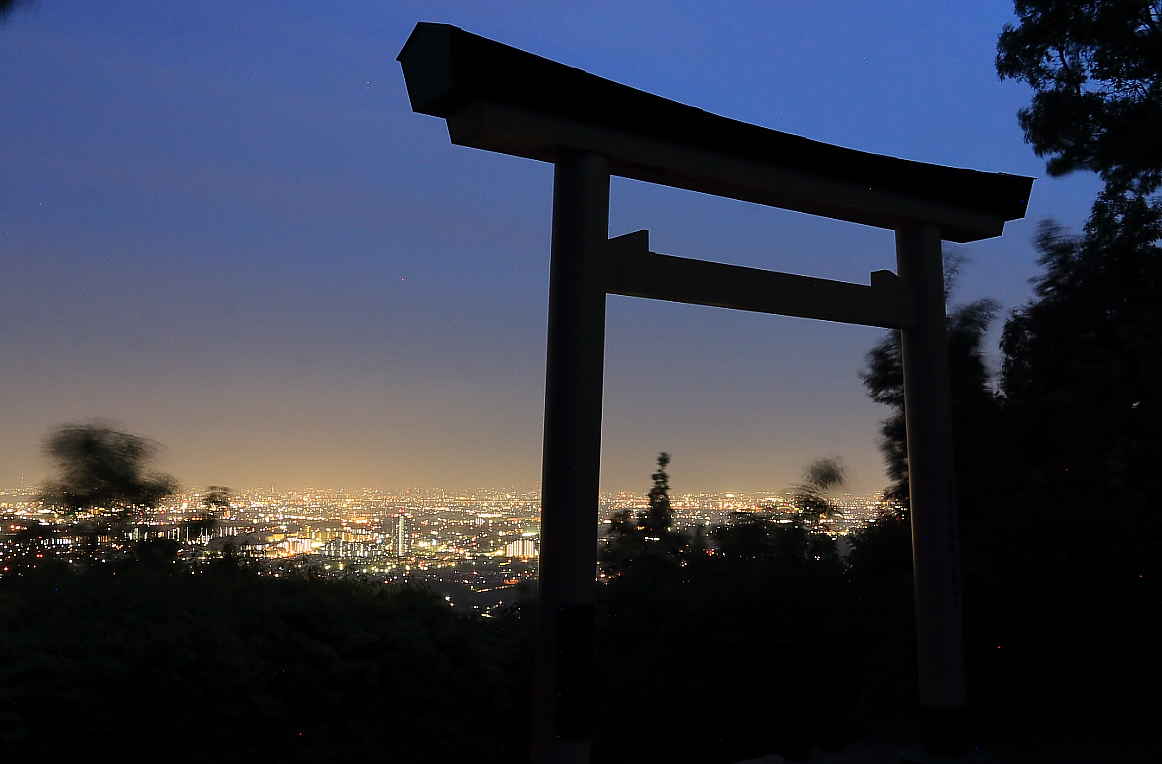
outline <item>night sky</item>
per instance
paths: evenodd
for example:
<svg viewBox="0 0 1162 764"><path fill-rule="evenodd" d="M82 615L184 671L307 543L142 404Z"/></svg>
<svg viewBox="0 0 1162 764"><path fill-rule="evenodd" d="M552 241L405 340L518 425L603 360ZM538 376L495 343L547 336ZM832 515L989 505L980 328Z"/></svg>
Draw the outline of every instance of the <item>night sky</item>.
<svg viewBox="0 0 1162 764"><path fill-rule="evenodd" d="M417 20L444 22L623 83L730 117L840 145L934 163L1039 177L1026 220L1008 224L1004 238L971 244L954 302L994 296L1007 311L1028 299L1037 264L1031 236L1045 216L1079 229L1099 185L1091 175L1052 180L1024 142L1014 114L1030 98L1026 86L998 80L993 67L996 37L1012 13L1009 2L504 2L119 2L112 0L43 0L30 11L17 9L0 31L0 487L38 482L51 472L39 444L55 424L103 416L165 445L158 463L188 486L535 488L540 469L552 166L450 145L443 121L411 112L396 56ZM657 451L670 450L675 491L782 490L814 456L837 455L849 465L854 492L886 485L875 438L886 409L868 401L857 374L882 330L610 296L608 304L603 489L645 491ZM610 235L649 227L654 251L865 283L871 270L895 267L891 232L614 178Z"/></svg>

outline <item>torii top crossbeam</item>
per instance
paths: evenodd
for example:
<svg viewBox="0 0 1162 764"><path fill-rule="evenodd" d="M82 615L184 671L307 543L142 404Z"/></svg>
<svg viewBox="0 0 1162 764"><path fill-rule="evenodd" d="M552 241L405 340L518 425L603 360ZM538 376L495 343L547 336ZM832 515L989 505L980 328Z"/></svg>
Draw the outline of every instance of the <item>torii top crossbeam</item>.
<svg viewBox="0 0 1162 764"><path fill-rule="evenodd" d="M1024 217L1033 178L922 163L844 148L734 120L656 96L443 24L419 23L399 55L413 111L446 119L452 143L550 162L555 161L559 146L605 154L615 175L894 230L914 220L938 224L944 240L967 242L1001 235L1005 221Z"/></svg>

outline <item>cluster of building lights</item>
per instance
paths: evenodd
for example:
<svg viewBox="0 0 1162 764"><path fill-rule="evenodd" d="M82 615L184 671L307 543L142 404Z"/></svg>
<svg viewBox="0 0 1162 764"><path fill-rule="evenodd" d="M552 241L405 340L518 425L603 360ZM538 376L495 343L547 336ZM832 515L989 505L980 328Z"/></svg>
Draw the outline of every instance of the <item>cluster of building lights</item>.
<svg viewBox="0 0 1162 764"><path fill-rule="evenodd" d="M197 492L173 497L154 509L133 514L122 537L101 537L105 544L119 549L145 539L165 539L179 543L186 558L193 561L222 555L229 547L253 560L273 561L304 558L328 572L349 573L353 571L394 576L466 565L481 559L535 561L539 553L539 493L491 490L457 495L433 490L383 491L304 490L282 491L272 490L238 491L219 513L213 528L191 528L187 521L198 512L202 497ZM28 528L42 528L37 544L38 554L77 559L77 518L68 518L37 502L31 490L0 491L0 515L5 519L0 540L0 557L27 553L27 541L19 535ZM683 494L672 498L676 527L687 530L724 524L741 513L774 512L787 516L794 511L790 497L776 493ZM888 508L881 495L840 497L835 501L839 514L826 529L837 536L863 526ZM644 494L604 494L599 509L599 533L603 533L612 514L627 509L634 513L649 506Z"/></svg>

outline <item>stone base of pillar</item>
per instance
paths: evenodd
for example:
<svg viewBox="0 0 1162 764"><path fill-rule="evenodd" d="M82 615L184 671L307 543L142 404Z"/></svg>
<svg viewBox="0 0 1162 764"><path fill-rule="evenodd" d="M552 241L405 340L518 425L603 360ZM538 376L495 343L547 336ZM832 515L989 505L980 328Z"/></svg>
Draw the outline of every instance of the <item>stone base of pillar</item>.
<svg viewBox="0 0 1162 764"><path fill-rule="evenodd" d="M966 707L940 708L921 706L921 743L900 753L901 764L986 764L992 760L990 755L978 749L974 749L970 743L969 727Z"/></svg>
<svg viewBox="0 0 1162 764"><path fill-rule="evenodd" d="M983 751L975 751L954 755L942 755L926 753L922 746L918 745L901 751L899 759L901 764L989 764L993 761L991 755Z"/></svg>

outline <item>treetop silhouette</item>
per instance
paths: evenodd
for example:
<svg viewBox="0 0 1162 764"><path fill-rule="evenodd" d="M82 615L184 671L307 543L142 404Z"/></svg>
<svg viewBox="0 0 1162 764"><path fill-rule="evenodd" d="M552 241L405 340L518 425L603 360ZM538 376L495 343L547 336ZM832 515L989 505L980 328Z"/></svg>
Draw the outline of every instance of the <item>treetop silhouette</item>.
<svg viewBox="0 0 1162 764"><path fill-rule="evenodd" d="M157 453L158 445L149 439L117 430L105 422L64 424L51 432L44 445L44 453L56 463L58 474L47 481L39 497L41 501L74 514L84 510L102 510L122 512L134 506L153 507L162 499L174 493L178 485L176 479L167 474L147 469L147 464Z"/></svg>
<svg viewBox="0 0 1162 764"><path fill-rule="evenodd" d="M1101 175L1109 190L1151 194L1162 185L1162 86L1162 2L1150 0L1019 0L1014 4L1019 23L1005 25L997 45L996 68L1001 78L1027 82L1035 91L1031 105L1018 111L1018 120L1037 156L1048 157L1047 170L1056 177L1078 170L1089 170Z"/></svg>

